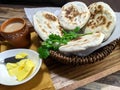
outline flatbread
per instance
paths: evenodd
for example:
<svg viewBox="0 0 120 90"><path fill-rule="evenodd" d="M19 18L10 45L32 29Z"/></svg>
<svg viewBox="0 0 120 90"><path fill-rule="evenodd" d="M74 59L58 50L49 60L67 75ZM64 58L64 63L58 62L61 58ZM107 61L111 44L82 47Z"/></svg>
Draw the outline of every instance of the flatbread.
<svg viewBox="0 0 120 90"><path fill-rule="evenodd" d="M43 12L37 12L33 17L33 21L35 30L41 38L43 40L44 40L48 39L50 34L54 34L59 35L61 36L62 34L61 30L63 29L61 28L58 20L58 19L53 13L45 11L41 11Z"/></svg>
<svg viewBox="0 0 120 90"><path fill-rule="evenodd" d="M59 15L58 18L60 22L61 25L64 29L71 30L75 29L77 26L81 28L86 24L90 16L90 13L86 4L82 2L76 1L72 1L74 2L68 2L67 4L63 5Z"/></svg>
<svg viewBox="0 0 120 90"><path fill-rule="evenodd" d="M86 25L85 29L85 33L94 32L101 32L106 35L105 36L104 40L107 40L113 31L116 24L116 17L115 13L108 4L107 4L103 2L97 2L95 3L94 3L90 5L89 4L89 9L91 14L90 18L87 24Z"/></svg>
<svg viewBox="0 0 120 90"><path fill-rule="evenodd" d="M104 38L104 34L103 34L99 32L100 33L95 33L83 36L82 36L79 38L75 40L73 40L69 42L65 45L61 46L59 49L59 51L67 53L72 53L70 52L74 53L72 52L78 52L86 50L88 48L97 46L101 44Z"/></svg>

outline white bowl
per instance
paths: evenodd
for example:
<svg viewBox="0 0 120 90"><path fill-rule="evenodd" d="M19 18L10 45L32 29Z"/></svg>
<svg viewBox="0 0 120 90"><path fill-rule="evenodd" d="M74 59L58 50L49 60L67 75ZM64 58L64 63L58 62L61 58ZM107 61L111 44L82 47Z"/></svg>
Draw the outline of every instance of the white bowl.
<svg viewBox="0 0 120 90"><path fill-rule="evenodd" d="M3 60L8 57L15 56L17 53L24 52L28 54L28 58L32 60L35 64L35 67L33 71L30 75L31 76L29 76L25 79L21 81L17 81L16 78L17 77L13 77L9 75L7 70L5 64L0 64L0 84L11 86L22 84L28 81L34 77L36 75L40 68L42 63L42 61L39 57L39 54L36 52L32 50L28 49L12 49L10 50L5 51L1 53L0 54L0 60Z"/></svg>

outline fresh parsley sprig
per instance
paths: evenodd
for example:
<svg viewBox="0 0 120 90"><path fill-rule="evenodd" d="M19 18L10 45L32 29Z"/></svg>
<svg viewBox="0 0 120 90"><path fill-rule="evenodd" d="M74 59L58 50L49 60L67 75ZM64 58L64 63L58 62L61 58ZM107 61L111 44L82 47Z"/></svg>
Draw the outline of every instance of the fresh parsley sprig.
<svg viewBox="0 0 120 90"><path fill-rule="evenodd" d="M66 43L73 39L78 38L76 37L87 35L85 34L81 34L77 33L81 30L79 29L81 28L77 27L72 31L66 32L68 31L63 30L63 34L61 38L59 35L53 34L49 35L49 37L46 41L42 42L42 44L38 49L39 57L45 59L50 55L49 51L52 50L56 50L54 51L58 50L61 45L63 45L68 44ZM86 33L89 34L91 33Z"/></svg>

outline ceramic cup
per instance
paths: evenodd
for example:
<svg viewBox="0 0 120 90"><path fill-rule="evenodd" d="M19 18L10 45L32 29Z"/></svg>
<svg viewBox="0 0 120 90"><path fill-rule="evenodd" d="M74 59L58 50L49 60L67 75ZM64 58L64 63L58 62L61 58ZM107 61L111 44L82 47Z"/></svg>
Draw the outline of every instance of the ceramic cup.
<svg viewBox="0 0 120 90"><path fill-rule="evenodd" d="M22 48L26 47L30 45L30 35L29 28L26 23L24 19L22 18L11 18L2 23L1 27L0 28L0 41L2 41L6 40L13 46L17 48Z"/></svg>

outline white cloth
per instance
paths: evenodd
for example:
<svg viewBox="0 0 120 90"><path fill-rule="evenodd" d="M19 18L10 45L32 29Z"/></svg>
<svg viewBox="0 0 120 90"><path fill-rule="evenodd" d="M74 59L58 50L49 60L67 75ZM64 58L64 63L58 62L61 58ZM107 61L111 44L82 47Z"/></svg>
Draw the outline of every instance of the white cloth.
<svg viewBox="0 0 120 90"><path fill-rule="evenodd" d="M79 56L84 56L88 55L98 49L108 44L114 40L118 39L119 37L120 39L120 24L119 26L120 22L120 12L116 12L117 20L116 26L115 29L112 34L107 41L103 42L102 44L98 46L93 48L88 48L87 50L77 53L73 53ZM38 11L48 11L54 13L56 15L58 15L60 10L60 8L56 7L45 7L41 8L24 8L26 15L30 22L33 24L32 22L32 18L34 14Z"/></svg>

